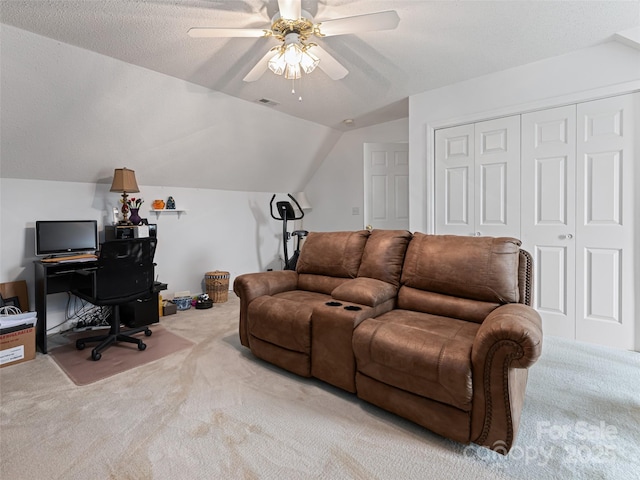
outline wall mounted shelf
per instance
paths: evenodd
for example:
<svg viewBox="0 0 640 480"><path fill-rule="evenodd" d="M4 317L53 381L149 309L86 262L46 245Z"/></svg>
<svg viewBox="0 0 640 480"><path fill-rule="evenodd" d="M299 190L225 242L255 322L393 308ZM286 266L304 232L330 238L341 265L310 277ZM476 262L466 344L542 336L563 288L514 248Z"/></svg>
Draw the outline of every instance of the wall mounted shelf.
<svg viewBox="0 0 640 480"><path fill-rule="evenodd" d="M181 215L181 214L187 212L187 210L183 209L150 209L150 213L155 213L157 219L160 215L160 213L177 213L179 219Z"/></svg>

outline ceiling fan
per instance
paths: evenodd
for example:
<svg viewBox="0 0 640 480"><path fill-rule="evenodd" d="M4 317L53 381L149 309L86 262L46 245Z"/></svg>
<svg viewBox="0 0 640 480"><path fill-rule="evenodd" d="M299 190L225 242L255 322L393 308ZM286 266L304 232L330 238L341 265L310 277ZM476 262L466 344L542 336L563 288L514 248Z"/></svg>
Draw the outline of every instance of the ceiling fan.
<svg viewBox="0 0 640 480"><path fill-rule="evenodd" d="M273 16L270 28L259 29L249 28L194 27L188 30L188 35L195 38L226 37L273 37L282 43L270 49L249 72L244 78L245 83L258 80L267 69L288 79L299 79L302 73L308 74L318 67L334 80L342 79L349 73L347 69L319 45L307 41L313 36L320 38L324 37L378 30L388 30L396 28L400 20L398 14L393 10L336 19L314 24L312 16L301 8L302 0L278 0L279 11Z"/></svg>

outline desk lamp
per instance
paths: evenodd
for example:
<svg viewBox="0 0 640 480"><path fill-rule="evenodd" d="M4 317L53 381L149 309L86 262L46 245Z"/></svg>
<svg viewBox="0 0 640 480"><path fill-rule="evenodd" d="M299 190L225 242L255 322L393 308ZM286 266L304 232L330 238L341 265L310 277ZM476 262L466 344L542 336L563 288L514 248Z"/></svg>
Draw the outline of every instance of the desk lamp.
<svg viewBox="0 0 640 480"><path fill-rule="evenodd" d="M127 199L128 193L135 193L140 191L135 176L135 171L125 168L117 168L114 172L114 176L110 192L122 192L122 210L123 218L120 224L127 225L133 224L128 219L129 208L127 204Z"/></svg>

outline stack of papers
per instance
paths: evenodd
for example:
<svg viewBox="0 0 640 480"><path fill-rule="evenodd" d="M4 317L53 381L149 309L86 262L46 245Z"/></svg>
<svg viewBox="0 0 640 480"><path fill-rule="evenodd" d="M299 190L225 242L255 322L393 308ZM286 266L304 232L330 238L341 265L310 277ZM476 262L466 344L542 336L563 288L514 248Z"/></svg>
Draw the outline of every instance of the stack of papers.
<svg viewBox="0 0 640 480"><path fill-rule="evenodd" d="M24 313L9 315L4 315L0 314L0 334L9 333L15 331L33 327L37 324L37 312L26 312Z"/></svg>

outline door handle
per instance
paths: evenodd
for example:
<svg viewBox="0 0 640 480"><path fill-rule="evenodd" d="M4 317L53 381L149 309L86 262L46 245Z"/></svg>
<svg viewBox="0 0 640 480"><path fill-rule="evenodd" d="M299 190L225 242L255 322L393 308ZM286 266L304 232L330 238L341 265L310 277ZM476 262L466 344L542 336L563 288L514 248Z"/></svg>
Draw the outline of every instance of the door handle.
<svg viewBox="0 0 640 480"><path fill-rule="evenodd" d="M366 230L371 231L373 230L373 226L370 224L369 224L365 226Z"/></svg>
<svg viewBox="0 0 640 480"><path fill-rule="evenodd" d="M569 233L569 234L560 235L560 239L567 239L569 240L573 238L573 234Z"/></svg>

